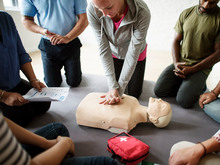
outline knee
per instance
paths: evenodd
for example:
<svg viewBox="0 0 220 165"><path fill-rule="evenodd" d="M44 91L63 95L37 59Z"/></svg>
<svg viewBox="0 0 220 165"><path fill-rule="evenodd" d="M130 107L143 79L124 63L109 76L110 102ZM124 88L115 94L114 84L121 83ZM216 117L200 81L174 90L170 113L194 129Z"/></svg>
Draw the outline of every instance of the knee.
<svg viewBox="0 0 220 165"><path fill-rule="evenodd" d="M156 85L155 84L154 91L155 95L160 98L163 97L164 97L163 93L160 89L160 87L159 87Z"/></svg>
<svg viewBox="0 0 220 165"><path fill-rule="evenodd" d="M72 87L76 87L79 86L80 82L81 84L82 79L81 75L80 78L76 79L71 79L73 80L67 79L67 84Z"/></svg>
<svg viewBox="0 0 220 165"><path fill-rule="evenodd" d="M17 124L23 127L24 127L31 122L34 116L34 112L31 108L25 109L25 108L21 110L19 110L13 115L9 117L8 118L15 122Z"/></svg>
<svg viewBox="0 0 220 165"><path fill-rule="evenodd" d="M34 113L37 114L42 114L46 112L50 109L51 102L42 102L38 103L34 104L35 103L31 104L31 106L34 110Z"/></svg>
<svg viewBox="0 0 220 165"><path fill-rule="evenodd" d="M178 104L179 105L184 108L187 109L193 107L195 105L196 101L193 101L186 98L181 98L177 97L176 100Z"/></svg>
<svg viewBox="0 0 220 165"><path fill-rule="evenodd" d="M62 79L61 81L49 81L45 78L44 80L47 86L50 87L60 87L61 83L62 83Z"/></svg>
<svg viewBox="0 0 220 165"><path fill-rule="evenodd" d="M51 102L47 102L43 103L41 110L41 113L43 113L47 112L50 108Z"/></svg>
<svg viewBox="0 0 220 165"><path fill-rule="evenodd" d="M69 132L65 125L61 123L52 123L53 127L57 134L57 135L69 137Z"/></svg>

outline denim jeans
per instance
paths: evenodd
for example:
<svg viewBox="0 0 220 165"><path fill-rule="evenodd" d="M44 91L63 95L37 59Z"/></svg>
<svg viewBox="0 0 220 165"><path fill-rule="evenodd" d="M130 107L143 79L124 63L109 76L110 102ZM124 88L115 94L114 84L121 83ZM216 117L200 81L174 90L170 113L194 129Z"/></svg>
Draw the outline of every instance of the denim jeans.
<svg viewBox="0 0 220 165"><path fill-rule="evenodd" d="M80 157L64 158L63 163L62 161L61 165L117 165L117 162L113 159L109 157L101 156L94 156L92 157ZM47 139L56 139L58 135L69 137L69 133L67 129L63 124L59 123L51 123L41 128L34 133L37 134L46 138ZM42 149L34 146L26 145L22 145L25 150L33 157L39 154L45 150Z"/></svg>
<svg viewBox="0 0 220 165"><path fill-rule="evenodd" d="M204 109L205 113L211 117L212 118L219 123L220 123L220 98L217 98L217 99L213 101L208 104L206 104L204 105Z"/></svg>
<svg viewBox="0 0 220 165"><path fill-rule="evenodd" d="M79 85L82 79L81 65L80 58L80 47L82 46L80 40L77 38L67 44L51 45L50 41L42 38L38 46L41 51L42 58L43 64L44 76L44 80L47 86L50 87L58 87L61 85L62 81L61 71L62 67L64 67L66 79L67 84L71 86L71 87L75 87Z"/></svg>
<svg viewBox="0 0 220 165"><path fill-rule="evenodd" d="M187 75L185 79L179 77L174 74L173 70L175 69L173 64L171 64L162 72L157 81L154 88L154 91L157 97L161 98L164 97L176 97L176 100L178 104L184 108L189 108L195 105L195 104L199 99L200 96L203 92L204 87L206 83L206 80L208 76L203 71L199 71L190 75Z"/></svg>

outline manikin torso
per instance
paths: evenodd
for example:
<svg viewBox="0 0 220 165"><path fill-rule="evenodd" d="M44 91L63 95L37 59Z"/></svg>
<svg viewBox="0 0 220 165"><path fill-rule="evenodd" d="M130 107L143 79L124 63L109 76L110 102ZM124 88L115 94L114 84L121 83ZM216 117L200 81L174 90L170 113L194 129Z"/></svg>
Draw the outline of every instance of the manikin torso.
<svg viewBox="0 0 220 165"><path fill-rule="evenodd" d="M134 97L126 95L123 96L121 103L111 105L107 105L99 104L103 99L99 97L104 93L90 93L82 100L77 109L76 114L76 119L78 124L80 125L98 128L104 129L108 130L113 133L128 132L134 128L138 123L149 122L153 122L156 127L165 127L169 122L171 118L172 114L171 106L166 102L160 99L156 99L150 98L149 106L148 108L139 104L138 100Z"/></svg>

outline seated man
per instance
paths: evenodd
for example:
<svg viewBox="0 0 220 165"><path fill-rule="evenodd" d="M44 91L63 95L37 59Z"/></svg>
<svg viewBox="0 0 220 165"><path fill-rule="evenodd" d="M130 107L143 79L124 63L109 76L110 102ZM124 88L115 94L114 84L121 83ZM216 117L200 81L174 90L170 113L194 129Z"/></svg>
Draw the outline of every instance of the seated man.
<svg viewBox="0 0 220 165"><path fill-rule="evenodd" d="M32 88L37 88L40 92L45 85L39 81L36 77L31 64L31 58L26 52L23 46L18 33L14 22L11 16L7 12L0 11L0 60L0 73L1 77L0 80L0 108L5 116L21 126L24 126L29 123L32 119L34 115L44 113L49 110L50 106L50 102L32 102L30 103L25 99L21 96L25 94ZM29 81L23 80L20 76L20 70L22 71Z"/></svg>
<svg viewBox="0 0 220 165"><path fill-rule="evenodd" d="M172 114L171 105L166 102L160 99L156 99L152 98L149 99L149 106L148 108L139 104L138 100L134 97L126 95L123 95L122 102L117 104L111 105L104 105L99 103L103 100L99 97L103 94L99 93L90 93L82 100L77 109L76 114L76 119L78 124L86 126L99 128L108 130L113 133L128 132L134 128L138 123L147 122L151 122L157 127L161 128L167 126L171 119Z"/></svg>
<svg viewBox="0 0 220 165"><path fill-rule="evenodd" d="M206 80L211 70L213 65L220 60L220 28L219 24L220 20L220 9L217 4L220 0L200 0L198 5L192 7L183 11L180 16L174 28L175 32L174 39L172 44L172 48L173 64L169 65L161 74L158 79L155 85L154 91L157 97L161 98L166 97L176 97L176 102L184 108L189 108L195 105L203 91L204 91Z"/></svg>
<svg viewBox="0 0 220 165"><path fill-rule="evenodd" d="M220 123L220 98L218 96L220 93L220 80L219 83L217 85L211 92L205 93L200 96L199 103L200 107L203 108L203 109L205 112L206 113L212 118L219 123Z"/></svg>

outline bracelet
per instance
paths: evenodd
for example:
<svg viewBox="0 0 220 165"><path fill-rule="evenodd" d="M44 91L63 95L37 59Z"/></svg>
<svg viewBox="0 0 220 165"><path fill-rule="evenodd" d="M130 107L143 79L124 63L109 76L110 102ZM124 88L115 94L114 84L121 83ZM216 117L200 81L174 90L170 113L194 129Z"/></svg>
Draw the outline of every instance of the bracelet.
<svg viewBox="0 0 220 165"><path fill-rule="evenodd" d="M4 90L2 90L0 98L1 99L4 93Z"/></svg>
<svg viewBox="0 0 220 165"><path fill-rule="evenodd" d="M212 89L211 91L216 97L217 99L218 96Z"/></svg>
<svg viewBox="0 0 220 165"><path fill-rule="evenodd" d="M33 79L29 80L29 82L34 81L39 81L40 83L40 80L38 79Z"/></svg>
<svg viewBox="0 0 220 165"><path fill-rule="evenodd" d="M203 157L206 153L206 149L204 145L203 146L202 142L198 142L197 144L201 144L204 149L204 152Z"/></svg>

